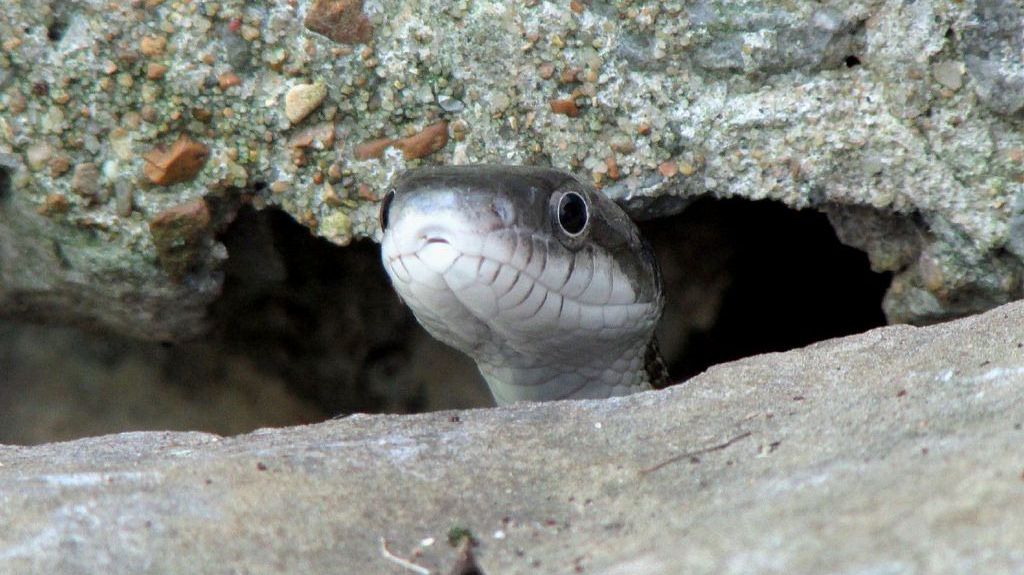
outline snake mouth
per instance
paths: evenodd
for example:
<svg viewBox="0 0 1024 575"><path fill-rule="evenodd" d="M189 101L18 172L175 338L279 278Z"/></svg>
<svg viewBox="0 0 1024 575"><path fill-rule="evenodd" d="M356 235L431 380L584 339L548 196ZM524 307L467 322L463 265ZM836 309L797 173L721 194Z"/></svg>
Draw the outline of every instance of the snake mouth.
<svg viewBox="0 0 1024 575"><path fill-rule="evenodd" d="M441 244L450 245L450 243L447 239L440 237L428 237L425 241L425 245L436 244L434 243Z"/></svg>

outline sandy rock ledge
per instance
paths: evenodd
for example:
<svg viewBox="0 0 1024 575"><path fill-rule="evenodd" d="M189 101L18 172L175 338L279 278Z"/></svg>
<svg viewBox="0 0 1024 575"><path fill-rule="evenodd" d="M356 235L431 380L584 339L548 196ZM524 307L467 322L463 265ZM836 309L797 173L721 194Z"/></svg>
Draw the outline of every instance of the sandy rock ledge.
<svg viewBox="0 0 1024 575"><path fill-rule="evenodd" d="M979 316L927 328L894 327L720 366L674 389L609 401L569 402L411 416L355 416L314 426L266 430L231 438L195 433L132 433L29 448L0 447L0 572L22 573L244 572L249 573L402 573L380 556L379 537L401 553L423 545L420 563L442 573L456 557L444 541L451 527L465 527L475 535L480 566L487 573L592 573L621 574L732 573L1018 573L1024 571L1024 428L1024 303L1014 303Z"/></svg>

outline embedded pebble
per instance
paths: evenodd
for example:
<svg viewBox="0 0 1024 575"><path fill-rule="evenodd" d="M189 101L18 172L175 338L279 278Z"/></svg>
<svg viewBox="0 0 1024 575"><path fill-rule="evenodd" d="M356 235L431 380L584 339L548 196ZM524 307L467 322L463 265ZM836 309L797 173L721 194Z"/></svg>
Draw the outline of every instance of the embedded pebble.
<svg viewBox="0 0 1024 575"><path fill-rule="evenodd" d="M553 113L564 115L568 117L577 117L579 113L579 109L573 99L569 98L567 99L553 99L549 101L550 108Z"/></svg>
<svg viewBox="0 0 1024 575"><path fill-rule="evenodd" d="M368 18L363 12L363 0L314 0L308 11L303 23L306 28L323 35L337 43L346 44L353 44L366 43L372 38L373 28Z"/></svg>
<svg viewBox="0 0 1024 575"><path fill-rule="evenodd" d="M321 235L337 245L348 245L352 239L351 220L345 212L341 211L334 211L322 219L317 227L319 236Z"/></svg>
<svg viewBox="0 0 1024 575"><path fill-rule="evenodd" d="M666 161L659 164L657 169L662 176L666 178L670 178L674 176L679 172L678 167L675 161Z"/></svg>
<svg viewBox="0 0 1024 575"><path fill-rule="evenodd" d="M168 66L158 63L148 63L146 71L146 77L150 80L157 80L162 79L168 70Z"/></svg>
<svg viewBox="0 0 1024 575"><path fill-rule="evenodd" d="M222 91L241 84L242 82L238 75L232 72L226 72L218 76L218 86Z"/></svg>
<svg viewBox="0 0 1024 575"><path fill-rule="evenodd" d="M386 149L392 146L396 141L391 138L380 138L371 140L356 145L353 151L353 155L356 160L361 161L372 159L378 159L382 157Z"/></svg>
<svg viewBox="0 0 1024 575"><path fill-rule="evenodd" d="M329 148L333 145L335 138L335 128L333 123L326 122L303 129L289 138L288 145L293 148L302 148L315 147L321 149Z"/></svg>
<svg viewBox="0 0 1024 575"><path fill-rule="evenodd" d="M51 177L58 177L66 173L71 168L71 160L66 154L60 153L52 157L48 163L48 166L50 170Z"/></svg>
<svg viewBox="0 0 1024 575"><path fill-rule="evenodd" d="M320 82L312 84L298 84L289 89L285 96L285 115L292 124L297 124L319 107L326 96L327 92L326 86Z"/></svg>
<svg viewBox="0 0 1024 575"><path fill-rule="evenodd" d="M443 148L448 142L448 123L443 121L428 126L416 134L399 140L394 143L395 147L401 150L405 159L415 159L424 157Z"/></svg>
<svg viewBox="0 0 1024 575"><path fill-rule="evenodd" d="M98 168L94 163L86 162L75 166L71 182L71 190L83 197L94 200L98 194L99 190L99 181L100 173Z"/></svg>
<svg viewBox="0 0 1024 575"><path fill-rule="evenodd" d="M954 91L958 90L963 85L963 79L966 69L964 63L957 61L944 61L936 63L932 67L932 72L935 80L947 88Z"/></svg>
<svg viewBox="0 0 1024 575"><path fill-rule="evenodd" d="M192 140L186 135L182 134L169 150L155 148L144 155L143 174L153 183L159 185L170 185L191 180L195 177L202 168L209 155L209 149L203 144Z"/></svg>
<svg viewBox="0 0 1024 575"><path fill-rule="evenodd" d="M119 216L124 217L130 216L134 207L134 194L133 187L127 182L120 180L114 185L115 193L115 197L116 209Z"/></svg>
<svg viewBox="0 0 1024 575"><path fill-rule="evenodd" d="M331 207L340 207L343 201L341 197L330 183L325 183L323 189L321 196L322 201L327 205Z"/></svg>
<svg viewBox="0 0 1024 575"><path fill-rule="evenodd" d="M34 170L38 170L46 166L53 154L53 149L47 142L39 142L29 146L26 152L26 159L30 168Z"/></svg>
<svg viewBox="0 0 1024 575"><path fill-rule="evenodd" d="M453 113L457 113L463 111L466 105L461 101L446 95L442 95L438 97L438 104L440 108L446 112Z"/></svg>
<svg viewBox="0 0 1024 575"><path fill-rule="evenodd" d="M606 174L610 179L614 180L618 180L620 176L620 172L618 166L617 161L614 155L604 158L604 164L606 168Z"/></svg>
<svg viewBox="0 0 1024 575"><path fill-rule="evenodd" d="M144 56L151 57L162 55L165 49L167 42L166 38L159 36L145 36L140 41L139 46L139 50Z"/></svg>
<svg viewBox="0 0 1024 575"><path fill-rule="evenodd" d="M201 197L160 212L149 221L149 229L161 266L171 277L180 278L189 270L201 254L201 243L210 233L211 215L205 201Z"/></svg>
<svg viewBox="0 0 1024 575"><path fill-rule="evenodd" d="M63 195L56 193L52 193L45 196L43 204L38 207L37 212L41 215L51 215L68 212L69 204Z"/></svg>

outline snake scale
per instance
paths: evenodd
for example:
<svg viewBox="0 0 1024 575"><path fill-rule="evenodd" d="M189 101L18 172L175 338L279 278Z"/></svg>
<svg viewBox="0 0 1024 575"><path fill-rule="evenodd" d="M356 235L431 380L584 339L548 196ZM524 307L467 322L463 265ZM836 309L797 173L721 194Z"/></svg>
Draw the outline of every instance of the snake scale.
<svg viewBox="0 0 1024 575"><path fill-rule="evenodd" d="M664 304L660 273L652 252L635 225L617 204L571 175L555 169L523 166L482 165L420 168L399 175L381 201L382 262L397 292L430 334L473 358L498 404L571 398L605 398L662 386L668 380L653 332Z"/></svg>

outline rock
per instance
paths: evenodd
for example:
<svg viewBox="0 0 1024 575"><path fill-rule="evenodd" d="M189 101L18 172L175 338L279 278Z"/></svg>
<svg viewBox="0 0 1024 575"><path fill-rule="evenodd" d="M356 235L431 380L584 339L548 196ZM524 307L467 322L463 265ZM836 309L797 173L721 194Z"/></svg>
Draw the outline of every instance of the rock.
<svg viewBox="0 0 1024 575"><path fill-rule="evenodd" d="M53 153L52 147L47 142L38 142L29 146L26 152L26 157L29 167L34 170L39 170L46 166L52 157Z"/></svg>
<svg viewBox="0 0 1024 575"><path fill-rule="evenodd" d="M115 186L115 202L118 215L122 217L127 217L131 215L134 207L134 191L126 182L120 181Z"/></svg>
<svg viewBox="0 0 1024 575"><path fill-rule="evenodd" d="M697 65L708 72L723 71L763 74L774 74L797 70L827 69L840 67L846 58L860 51L864 42L862 20L852 13L842 13L830 7L807 6L795 11L780 9L776 4L764 3L763 10L736 12L697 9L690 19L697 30L717 30L712 37L694 47L693 56ZM773 30L769 36L762 33L767 29Z"/></svg>
<svg viewBox="0 0 1024 575"><path fill-rule="evenodd" d="M469 533L478 541L474 556L482 573L572 572L645 575L687 573L1013 573L1021 570L1020 542L1024 537L1024 479L1019 447L1024 439L1024 302L971 318L928 328L897 326L723 365L668 390L603 401L560 402L412 416L355 416L311 426L265 430L230 438L198 433L129 433L33 447L0 447L0 522L0 572L191 572L201 563L236 572L401 573L383 557L380 545L437 573L446 573L462 554L444 543L450 534Z"/></svg>
<svg viewBox="0 0 1024 575"><path fill-rule="evenodd" d="M221 90L226 90L232 87L240 85L242 82L240 77L231 71L220 74L218 77L218 85Z"/></svg>
<svg viewBox="0 0 1024 575"><path fill-rule="evenodd" d="M679 170L677 163L674 161L669 160L664 162L663 162L658 165L658 171L663 177L667 178L671 178L678 174Z"/></svg>
<svg viewBox="0 0 1024 575"><path fill-rule="evenodd" d="M308 29L323 35L338 43L345 44L353 44L366 43L372 38L373 28L368 18L363 12L363 0L314 0L303 22L304 26Z"/></svg>
<svg viewBox="0 0 1024 575"><path fill-rule="evenodd" d="M158 63L147 63L146 76L148 80L159 80L163 78L168 70L168 66Z"/></svg>
<svg viewBox="0 0 1024 575"><path fill-rule="evenodd" d="M59 177L66 173L70 168L71 162L67 155L59 154L50 159L47 166L49 167L51 176L55 178Z"/></svg>
<svg viewBox="0 0 1024 575"><path fill-rule="evenodd" d="M209 154L208 146L195 141L182 133L168 151L158 147L151 150L144 156L145 164L143 168L144 175L154 184L166 186L189 181L195 177L205 164Z"/></svg>
<svg viewBox="0 0 1024 575"><path fill-rule="evenodd" d="M1022 149L1021 7L1013 1L865 3L842 9L807 0L784 3L755 1L742 11L714 2L666 4L654 12L613 2L541 4L509 12L505 3L489 0L437 9L433 3L372 3L375 31L360 0L300 1L292 11L264 1L247 2L245 14L225 8L195 11L196 2L144 2L140 10L111 10L109 1L7 2L0 24L3 90L10 114L0 119L0 153L16 157L16 165L1 168L10 201L0 202L0 242L13 248L0 251L0 316L93 323L126 333L182 339L202 333L204 311L222 287L214 264L191 292L170 283L148 241L147 216L243 181L255 187L284 180L274 191L241 190L268 207L280 207L298 221L315 222L339 209L349 218L352 240L378 234L373 197L414 158L433 163L542 162L586 176L614 145L620 178L602 189L639 219L674 215L701 195L776 201L795 209L842 210L904 220L914 233L879 236L871 216L847 218L845 236L861 238L873 261L909 261L895 273L886 306L890 320L925 323L979 311L1024 295L1024 263L1012 204L1024 191L1020 163L1002 160L1005 151ZM142 160L151 145L173 140L183 130L218 153L188 180L158 192L133 190L134 204L77 202L63 165L95 164L115 188L119 173L154 168ZM278 105L289 78L311 78L332 90L330 99L308 109L336 125L336 144L310 147L297 159ZM443 120L457 145L393 155L354 145L380 135L401 136ZM373 191L336 208L317 196L324 168L339 162L346 188L362 184ZM551 102L571 95L587 110L570 123L549 110ZM41 219L35 210L54 192L68 199L66 217ZM934 275L915 263L923 253L936 254ZM199 249L210 263L221 248L215 241ZM658 167L674 161L674 177L663 178ZM230 220L235 205L212 218Z"/></svg>
<svg viewBox="0 0 1024 575"><path fill-rule="evenodd" d="M41 215L48 216L52 216L65 213L69 208L69 203L64 195L57 193L53 193L46 196L42 204L37 208L37 212Z"/></svg>
<svg viewBox="0 0 1024 575"><path fill-rule="evenodd" d="M313 84L298 84L289 89L285 96L285 115L292 124L297 124L318 108L326 96L327 92L325 85L318 83Z"/></svg>
<svg viewBox="0 0 1024 575"><path fill-rule="evenodd" d="M461 101L446 95L442 95L438 97L438 106L446 112L453 113L459 113L465 109L465 104Z"/></svg>
<svg viewBox="0 0 1024 575"><path fill-rule="evenodd" d="M333 145L335 138L334 125L329 122L308 127L295 133L288 139L288 145L293 148L302 149L314 146L320 149L329 148Z"/></svg>
<svg viewBox="0 0 1024 575"><path fill-rule="evenodd" d="M976 83L975 90L984 104L997 113L1011 115L1024 109L1024 8L1011 0L979 0L976 5L971 23L964 31L965 59L967 69Z"/></svg>
<svg viewBox="0 0 1024 575"><path fill-rule="evenodd" d="M321 220L318 227L318 233L324 237L343 245L347 245L351 240L351 223L348 217L344 212L339 211L328 215Z"/></svg>
<svg viewBox="0 0 1024 575"><path fill-rule="evenodd" d="M418 159L441 150L448 143L448 123L442 121L430 125L413 135L395 141L393 146L401 150L405 159Z"/></svg>
<svg viewBox="0 0 1024 575"><path fill-rule="evenodd" d="M935 64L932 68L933 75L936 81L953 91L959 90L963 83L963 77L965 70L963 63L954 61L943 61Z"/></svg>
<svg viewBox="0 0 1024 575"><path fill-rule="evenodd" d="M78 194L94 202L99 191L99 170L95 164L88 162L76 165L73 174L71 184L71 189Z"/></svg>
<svg viewBox="0 0 1024 575"><path fill-rule="evenodd" d="M211 216L205 201L201 197L189 202L162 211L149 221L149 229L162 267L172 278L182 278L194 264L201 259L199 253L203 243L211 234L210 226Z"/></svg>
<svg viewBox="0 0 1024 575"><path fill-rule="evenodd" d="M363 142L355 146L352 156L358 161L364 161L370 159L380 159L388 148L393 146L402 151L404 159L419 159L441 150L448 143L448 122L441 121L430 125L410 136L398 139L386 138L379 138Z"/></svg>
<svg viewBox="0 0 1024 575"><path fill-rule="evenodd" d="M574 100L570 98L564 99L553 99L549 101L550 108L553 113L563 115L570 117L577 117L579 114L579 110Z"/></svg>
<svg viewBox="0 0 1024 575"><path fill-rule="evenodd" d="M353 157L358 161L364 161L370 159L378 159L382 157L387 148L391 147L396 141L391 138L379 138L363 142L355 146L353 150Z"/></svg>
<svg viewBox="0 0 1024 575"><path fill-rule="evenodd" d="M167 43L167 39L162 36L143 36L139 43L139 52L147 57L154 57L161 56L165 51Z"/></svg>

